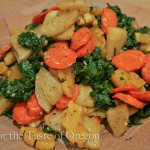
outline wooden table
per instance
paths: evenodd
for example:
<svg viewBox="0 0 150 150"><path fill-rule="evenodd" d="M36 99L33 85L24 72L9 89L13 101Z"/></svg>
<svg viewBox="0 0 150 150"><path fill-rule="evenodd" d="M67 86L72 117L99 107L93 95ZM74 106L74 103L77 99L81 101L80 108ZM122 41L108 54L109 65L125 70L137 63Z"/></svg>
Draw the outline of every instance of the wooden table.
<svg viewBox="0 0 150 150"><path fill-rule="evenodd" d="M32 17L35 13L40 11L45 8L49 7L49 5L54 3L57 1L53 0L0 0L0 47L6 44L9 40L9 32L15 28L23 27L27 23L31 22ZM144 125L131 128L124 136L118 139L113 137L112 135L105 130L101 133L101 138L102 136L101 143L102 141L101 150L150 150L150 144L149 140L150 134L150 119L146 119ZM145 25L150 26L150 17L148 17L150 13L150 0L102 0L99 2L105 3L107 2L111 4L116 4L121 8L124 13L126 13L131 16L135 16L137 19L140 26L144 26ZM20 139L16 140L17 139L17 135L18 130L16 126L14 126L12 120L9 119L4 117L0 117L0 150L14 150L18 149L29 150L33 149L29 147L23 143ZM3 134L7 134L8 136L12 133L15 137L16 136L14 141L7 137L5 137L9 139L1 139L1 135ZM67 150L64 148L60 148L60 144L57 144L56 149L60 150ZM102 4L103 7L106 4Z"/></svg>

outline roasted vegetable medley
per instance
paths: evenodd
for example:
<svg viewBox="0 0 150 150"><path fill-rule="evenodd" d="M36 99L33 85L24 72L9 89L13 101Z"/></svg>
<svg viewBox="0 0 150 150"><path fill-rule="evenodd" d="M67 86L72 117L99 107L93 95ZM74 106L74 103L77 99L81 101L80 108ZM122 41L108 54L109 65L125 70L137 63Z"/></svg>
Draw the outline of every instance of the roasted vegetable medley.
<svg viewBox="0 0 150 150"><path fill-rule="evenodd" d="M23 29L12 30L10 34L11 43L3 47L0 51L0 115L4 115L14 120L17 124L21 125L20 134L26 144L41 150L50 150L55 148L57 139L67 138L71 145L87 149L100 149L100 138L101 125L107 122L111 129L114 136L119 137L123 135L132 125L142 125L141 118L150 117L150 28L146 27L139 27L136 18L125 15L118 6L113 6L109 4L104 8L97 6L89 6L82 0L72 0L67 2L63 1L59 1L56 5L44 10L33 17L32 22Z"/></svg>

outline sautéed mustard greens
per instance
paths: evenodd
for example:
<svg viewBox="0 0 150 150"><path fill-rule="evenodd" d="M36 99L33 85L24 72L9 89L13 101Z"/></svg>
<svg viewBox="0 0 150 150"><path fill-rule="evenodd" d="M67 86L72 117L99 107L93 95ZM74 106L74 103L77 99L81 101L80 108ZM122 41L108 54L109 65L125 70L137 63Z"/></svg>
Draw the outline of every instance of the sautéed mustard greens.
<svg viewBox="0 0 150 150"><path fill-rule="evenodd" d="M35 91L35 84L36 76L42 66L44 65L42 56L40 54L41 48L43 52L44 51L48 50L51 45L56 41L51 38L49 38L44 35L39 36L33 31L38 27L32 23L24 27L27 31L20 34L17 39L19 44L26 48L33 50L33 55L27 59L16 63L23 78L22 80L17 79L13 81L8 81L0 77L0 95L2 95L10 101L16 102L21 101L27 101L32 95ZM90 94L94 102L95 110L103 109L106 111L111 107L115 106L111 98L111 92L113 88L113 85L110 78L115 69L111 64L111 62L105 61L101 54L101 48L97 46L91 55L87 55L81 58L78 58L74 66L75 72L75 80L77 84L87 85L92 87L93 90ZM150 33L150 28L146 27L140 27L134 28L131 23L136 19L133 17L129 17L121 12L120 8L118 6L114 6L107 4L109 8L115 11L118 19L118 27L126 29L128 36L127 40L123 48L124 51L128 49L139 49L139 44L136 40L135 36L135 32L146 33ZM145 118L150 116L150 104L148 104L141 110L140 110L135 114L129 117L130 120L129 127L133 125L138 125L142 124L139 118ZM45 125L42 126L43 131L50 134L59 135L59 132L58 132ZM12 119L12 109L6 110L3 114L8 117ZM101 28L101 18L99 15L97 18L98 24ZM149 90L150 89L150 85L146 84L144 89ZM75 27L75 31L81 27L77 25ZM93 12L93 7L90 7L90 12ZM44 45L46 41L46 46Z"/></svg>

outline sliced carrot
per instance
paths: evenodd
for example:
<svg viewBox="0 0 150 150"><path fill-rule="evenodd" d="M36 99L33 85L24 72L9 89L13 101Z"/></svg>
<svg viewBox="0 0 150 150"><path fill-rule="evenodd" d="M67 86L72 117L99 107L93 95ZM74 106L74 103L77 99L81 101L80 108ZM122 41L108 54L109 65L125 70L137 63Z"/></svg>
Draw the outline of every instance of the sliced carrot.
<svg viewBox="0 0 150 150"><path fill-rule="evenodd" d="M44 20L47 13L50 13L52 11L59 10L59 7L58 6L54 6L45 11L41 12L33 17L32 22L33 24L37 25L41 23L43 23Z"/></svg>
<svg viewBox="0 0 150 150"><path fill-rule="evenodd" d="M27 112L28 112L27 105L27 103L25 102L20 102L16 103L16 105L13 110L13 115L12 116L15 121L19 124L26 125L24 124L28 124L39 119L38 117L33 117L29 116Z"/></svg>
<svg viewBox="0 0 150 150"><path fill-rule="evenodd" d="M68 49L69 47L67 42L63 41L64 42L57 42L52 45L52 47L57 48L61 48Z"/></svg>
<svg viewBox="0 0 150 150"><path fill-rule="evenodd" d="M90 31L87 27L83 27L81 28L75 32L71 39L71 48L72 50L76 50L87 43L90 39L91 35Z"/></svg>
<svg viewBox="0 0 150 150"><path fill-rule="evenodd" d="M88 43L83 46L77 50L77 58L80 58L86 55L89 55L94 51L96 44L95 40L89 40Z"/></svg>
<svg viewBox="0 0 150 150"><path fill-rule="evenodd" d="M118 20L117 17L116 13L111 9L109 8L105 8L102 10L101 21L101 26L102 30L106 35L108 33L108 29L112 27L117 27Z"/></svg>
<svg viewBox="0 0 150 150"><path fill-rule="evenodd" d="M27 112L29 116L33 117L37 117L41 118L44 114L45 112L39 105L35 94L33 94L29 100L27 102L27 109L28 111Z"/></svg>
<svg viewBox="0 0 150 150"><path fill-rule="evenodd" d="M139 99L137 100L146 101L150 101L150 91L140 92L134 91L130 91L127 93L135 98Z"/></svg>
<svg viewBox="0 0 150 150"><path fill-rule="evenodd" d="M118 87L113 89L112 92L113 93L115 93L127 91L137 91L138 89L138 87L134 86L120 86Z"/></svg>
<svg viewBox="0 0 150 150"><path fill-rule="evenodd" d="M113 57L112 61L112 65L113 65L117 68L126 70L127 71L134 71L138 70L144 66L146 61L146 57L141 51L137 50L129 50L125 51L119 54L114 57Z"/></svg>
<svg viewBox="0 0 150 150"><path fill-rule="evenodd" d="M78 85L76 83L75 86L75 91L73 97L70 98L65 96L65 95L62 96L56 104L55 103L56 108L61 109L63 109L67 107L69 102L72 101L74 101L78 96L80 92L80 89Z"/></svg>
<svg viewBox="0 0 150 150"><path fill-rule="evenodd" d="M0 50L0 55L2 55L8 51L13 47L11 43L7 45L1 49Z"/></svg>
<svg viewBox="0 0 150 150"><path fill-rule="evenodd" d="M49 67L53 69L62 69L66 68L70 66L76 62L77 55L74 51L70 49L58 48L50 48L49 50L44 53L44 58L43 56L44 62L48 67Z"/></svg>
<svg viewBox="0 0 150 150"><path fill-rule="evenodd" d="M150 54L147 54L146 57L146 63L142 69L141 70L142 77L146 82L150 82Z"/></svg>
<svg viewBox="0 0 150 150"><path fill-rule="evenodd" d="M116 93L113 97L114 98L116 98L123 101L128 104L140 109L142 109L145 105L146 104L142 102L131 96L127 94L120 93Z"/></svg>

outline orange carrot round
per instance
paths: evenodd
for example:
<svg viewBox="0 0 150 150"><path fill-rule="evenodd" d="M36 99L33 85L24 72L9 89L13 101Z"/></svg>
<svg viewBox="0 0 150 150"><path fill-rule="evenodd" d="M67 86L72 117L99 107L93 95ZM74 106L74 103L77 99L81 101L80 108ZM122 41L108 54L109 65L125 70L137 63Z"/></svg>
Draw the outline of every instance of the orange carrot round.
<svg viewBox="0 0 150 150"><path fill-rule="evenodd" d="M109 8L104 8L102 11L101 22L101 26L102 30L106 35L108 33L108 29L112 27L117 27L118 20L117 17L116 13L111 9Z"/></svg>
<svg viewBox="0 0 150 150"><path fill-rule="evenodd" d="M71 48L72 50L76 50L87 43L89 40L91 36L90 30L86 27L83 27L81 28L75 32L71 39Z"/></svg>
<svg viewBox="0 0 150 150"><path fill-rule="evenodd" d="M134 71L138 70L144 66L146 61L145 57L146 59L146 57L141 51L137 50L129 50L125 51L119 54L114 57L113 57L112 61L112 65L113 65L117 68L126 70L127 71Z"/></svg>
<svg viewBox="0 0 150 150"><path fill-rule="evenodd" d="M13 110L13 116L12 114L13 119L19 124L23 124L22 125L28 124L39 119L40 118L34 117L29 116L27 112L28 112L27 105L27 103L25 102L19 102L17 103L16 104L16 105Z"/></svg>
<svg viewBox="0 0 150 150"><path fill-rule="evenodd" d="M61 48L68 49L69 47L67 42L65 41L61 41L63 42L57 42L52 45L52 47L57 48Z"/></svg>
<svg viewBox="0 0 150 150"><path fill-rule="evenodd" d="M73 97L70 98L65 96L65 95L62 96L56 104L55 103L56 108L61 109L63 109L67 107L69 102L72 101L74 101L78 96L80 92L80 89L78 85L76 83L75 86L75 91Z"/></svg>
<svg viewBox="0 0 150 150"><path fill-rule="evenodd" d="M145 105L146 104L142 102L131 96L127 94L120 93L116 93L113 97L114 98L116 98L123 101L124 102L137 108L142 109Z"/></svg>
<svg viewBox="0 0 150 150"><path fill-rule="evenodd" d="M113 93L115 93L127 91L137 91L138 89L138 87L134 86L120 86L118 87L113 89L112 92Z"/></svg>
<svg viewBox="0 0 150 150"><path fill-rule="evenodd" d="M142 69L141 70L142 77L146 82L150 82L150 54L147 54L146 57L146 63Z"/></svg>
<svg viewBox="0 0 150 150"><path fill-rule="evenodd" d="M70 66L76 62L77 55L76 54L73 50L69 49L59 48L50 48L49 50L44 53L44 58L43 56L44 62L48 67L49 67L53 69L62 69L66 68Z"/></svg>
<svg viewBox="0 0 150 150"><path fill-rule="evenodd" d="M141 92L135 91L130 91L127 93L135 98L139 99L137 100L146 101L150 101L150 91Z"/></svg>
<svg viewBox="0 0 150 150"><path fill-rule="evenodd" d="M44 114L45 112L39 105L35 94L33 94L29 100L27 102L27 109L28 111L27 112L29 116L33 117L37 117L41 118Z"/></svg>
<svg viewBox="0 0 150 150"><path fill-rule="evenodd" d="M37 25L41 23L43 23L43 22L45 18L46 14L52 11L59 10L59 7L58 6L54 6L45 11L41 12L33 17L32 22L33 24Z"/></svg>
<svg viewBox="0 0 150 150"><path fill-rule="evenodd" d="M89 40L88 43L83 46L77 50L77 58L80 58L86 56L84 55L89 55L94 51L96 44L95 40Z"/></svg>
<svg viewBox="0 0 150 150"><path fill-rule="evenodd" d="M2 55L8 51L13 47L11 43L7 45L1 49L0 50L0 55Z"/></svg>

